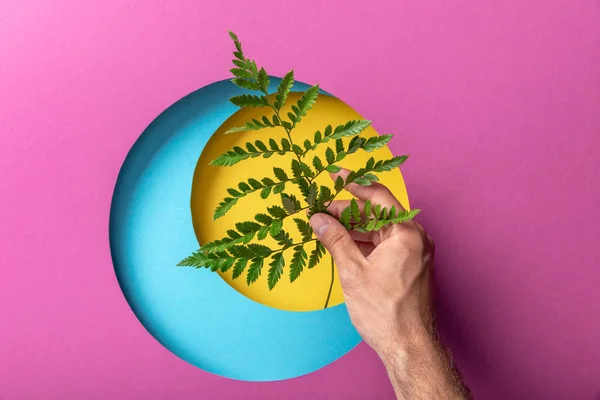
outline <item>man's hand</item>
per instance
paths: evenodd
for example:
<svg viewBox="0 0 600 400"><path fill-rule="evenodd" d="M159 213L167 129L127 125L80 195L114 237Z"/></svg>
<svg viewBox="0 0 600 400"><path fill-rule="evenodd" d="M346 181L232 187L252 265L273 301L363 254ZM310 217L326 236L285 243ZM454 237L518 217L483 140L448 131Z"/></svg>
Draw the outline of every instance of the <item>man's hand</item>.
<svg viewBox="0 0 600 400"><path fill-rule="evenodd" d="M431 270L434 252L434 243L417 221L412 221L387 226L378 231L363 233L348 231L334 218L325 214L314 214L310 221L317 236L335 260L348 311L354 325L367 344L375 350L385 364L399 399L455 399L468 398L467 392L435 336L432 299ZM385 186L375 183L370 186L349 185L345 188L356 197L361 207L369 199L373 205L401 208L400 203ZM329 208L331 214L338 217L342 210L349 205L349 201L334 201ZM349 172L343 169L338 175L346 176Z"/></svg>

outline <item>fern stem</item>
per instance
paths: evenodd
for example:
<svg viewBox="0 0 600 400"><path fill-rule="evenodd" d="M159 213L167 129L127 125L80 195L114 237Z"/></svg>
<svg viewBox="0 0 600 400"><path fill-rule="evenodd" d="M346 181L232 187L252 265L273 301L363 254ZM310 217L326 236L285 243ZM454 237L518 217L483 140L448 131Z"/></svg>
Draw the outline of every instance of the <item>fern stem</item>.
<svg viewBox="0 0 600 400"><path fill-rule="evenodd" d="M309 183L311 183L316 180L316 179L322 172L326 171L326 168L317 172L312 178L308 178ZM333 164L328 164L328 166L331 165L335 165Z"/></svg>
<svg viewBox="0 0 600 400"><path fill-rule="evenodd" d="M334 268L335 266L333 257L331 257L331 280L329 289L325 304L324 309L328 308L329 303L332 291L335 275L335 270Z"/></svg>
<svg viewBox="0 0 600 400"><path fill-rule="evenodd" d="M272 256L274 254L279 253L294 247L296 246L303 245L310 242L318 240L319 239L314 238L303 242L290 244L289 246L282 247L282 248L271 251L268 255L268 256Z"/></svg>
<svg viewBox="0 0 600 400"><path fill-rule="evenodd" d="M294 144L291 135L291 129L288 130L285 126L282 126L284 129L288 137L288 139L292 147L293 147ZM282 121L282 118L280 116L279 112L276 107L269 102L269 105L273 110L279 121ZM298 161L301 162L301 158L298 154L294 152Z"/></svg>
<svg viewBox="0 0 600 400"><path fill-rule="evenodd" d="M293 149L295 144L294 143L291 134L291 129L287 129L284 125L283 127L287 135L289 141L292 148ZM269 102L269 106L274 110L275 114L279 120L280 121L282 121L282 118L280 116L279 112L274 105ZM302 159L301 159L300 155L295 152L294 153L296 157L296 158L299 163L302 163ZM310 178L304 177L303 177L309 184L312 182Z"/></svg>

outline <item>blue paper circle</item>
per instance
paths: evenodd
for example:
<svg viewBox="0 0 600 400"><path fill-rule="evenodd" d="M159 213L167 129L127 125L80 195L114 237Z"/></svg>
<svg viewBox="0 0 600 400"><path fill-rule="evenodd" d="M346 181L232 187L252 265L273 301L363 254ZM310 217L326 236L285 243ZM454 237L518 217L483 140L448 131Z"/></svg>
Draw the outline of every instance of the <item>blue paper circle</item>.
<svg viewBox="0 0 600 400"><path fill-rule="evenodd" d="M131 149L121 169L114 192L110 218L110 246L116 274L126 299L145 328L164 346L179 357L208 372L231 378L250 381L270 381L287 379L312 372L336 360L358 344L361 338L351 324L345 305L309 312L293 312L270 308L247 298L233 289L216 274L209 271L175 267L177 262L198 247L191 220L190 197L193 173L200 154L211 135L237 108L228 101L229 97L245 92L228 81L220 81L202 88L178 101L157 117L142 134ZM294 89L303 91L308 85L296 83ZM273 91L280 80L272 77L271 84Z"/></svg>

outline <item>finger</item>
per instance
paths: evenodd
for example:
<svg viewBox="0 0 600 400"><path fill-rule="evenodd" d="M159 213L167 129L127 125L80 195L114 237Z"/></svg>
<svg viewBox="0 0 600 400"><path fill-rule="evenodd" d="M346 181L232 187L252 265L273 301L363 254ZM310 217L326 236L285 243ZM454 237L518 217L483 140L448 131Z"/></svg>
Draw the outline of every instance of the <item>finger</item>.
<svg viewBox="0 0 600 400"><path fill-rule="evenodd" d="M353 183L346 186L345 189L356 197L364 202L368 200L373 204L379 204L385 207L395 206L398 210L405 210L399 202L387 187L378 182L374 182L369 186L363 186ZM334 180L339 176L345 179L351 171L342 168L338 173L330 174L332 179Z"/></svg>
<svg viewBox="0 0 600 400"><path fill-rule="evenodd" d="M329 215L321 213L317 213L310 218L310 223L318 239L329 252L338 266L338 269L353 268L363 264L366 260L359 248L343 225L336 219Z"/></svg>
<svg viewBox="0 0 600 400"><path fill-rule="evenodd" d="M376 231L362 232L357 231L353 230L350 230L349 233L352 239L356 242L374 243L374 238L377 233Z"/></svg>

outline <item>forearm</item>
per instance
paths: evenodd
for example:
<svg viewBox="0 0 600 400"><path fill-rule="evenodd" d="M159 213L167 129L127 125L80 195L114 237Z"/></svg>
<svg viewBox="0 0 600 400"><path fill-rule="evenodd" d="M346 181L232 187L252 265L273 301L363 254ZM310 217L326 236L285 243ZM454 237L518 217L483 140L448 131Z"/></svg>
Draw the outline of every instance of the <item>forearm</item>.
<svg viewBox="0 0 600 400"><path fill-rule="evenodd" d="M383 350L378 353L386 368L396 394L399 400L452 399L471 399L467 388L463 385L457 370L453 367L450 359L439 342L428 333L424 332L404 336L395 340Z"/></svg>

